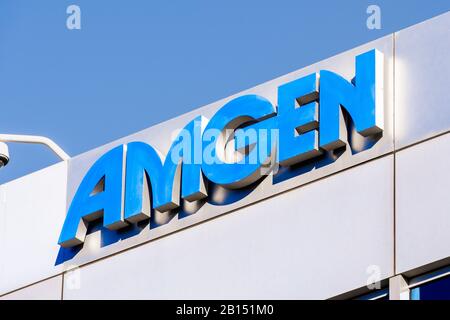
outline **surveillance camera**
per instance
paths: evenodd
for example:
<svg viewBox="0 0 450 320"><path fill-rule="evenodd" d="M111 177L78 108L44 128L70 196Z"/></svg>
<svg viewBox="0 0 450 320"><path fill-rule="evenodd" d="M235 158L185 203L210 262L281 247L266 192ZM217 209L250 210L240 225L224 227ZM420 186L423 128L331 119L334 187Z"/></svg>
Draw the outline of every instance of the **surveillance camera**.
<svg viewBox="0 0 450 320"><path fill-rule="evenodd" d="M1 142L0 143L0 167L6 166L8 164L9 160L9 154L8 147L5 143Z"/></svg>

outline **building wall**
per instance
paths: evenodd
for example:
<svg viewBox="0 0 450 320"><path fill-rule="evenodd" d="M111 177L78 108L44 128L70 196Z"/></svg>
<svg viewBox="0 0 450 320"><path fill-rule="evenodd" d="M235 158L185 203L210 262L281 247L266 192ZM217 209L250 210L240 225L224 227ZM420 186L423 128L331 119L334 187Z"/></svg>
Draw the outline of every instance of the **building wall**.
<svg viewBox="0 0 450 320"><path fill-rule="evenodd" d="M151 299L166 298L191 299L196 298L250 299L291 298L326 298L365 284L367 277L366 268L372 265L380 266L383 278L393 275L393 196L393 158L388 156L383 158L316 182L233 212L172 235L152 241L137 248L88 265L79 269L82 282L80 289L65 291L65 298L147 298ZM325 188L328 196L323 200Z"/></svg>
<svg viewBox="0 0 450 320"><path fill-rule="evenodd" d="M0 294L5 298L105 299L110 298L287 298L331 298L362 288L376 275L385 280L400 273L411 276L445 263L450 256L448 228L450 224L450 174L447 166L450 161L450 64L450 12L261 85L73 158L67 163L61 163L0 186ZM354 56L375 47L385 54L385 127L382 139L371 149L355 154L347 151L336 162L275 185L264 182L249 195L236 203L219 207L207 206L192 216L181 220L175 219L166 225L105 247L100 246L100 231L90 234L82 251L72 259L58 263L61 254L57 241L67 208L80 181L91 164L105 151L116 145L135 140L144 140L164 152L169 148L171 131L184 125L195 116L200 114L210 118L218 108L233 97L247 93L257 93L276 103L276 86L321 69L330 69L349 79L354 75Z"/></svg>
<svg viewBox="0 0 450 320"><path fill-rule="evenodd" d="M67 163L62 162L0 186L0 295L62 273L63 266L54 266L59 247L57 243L60 230L65 218L67 174Z"/></svg>

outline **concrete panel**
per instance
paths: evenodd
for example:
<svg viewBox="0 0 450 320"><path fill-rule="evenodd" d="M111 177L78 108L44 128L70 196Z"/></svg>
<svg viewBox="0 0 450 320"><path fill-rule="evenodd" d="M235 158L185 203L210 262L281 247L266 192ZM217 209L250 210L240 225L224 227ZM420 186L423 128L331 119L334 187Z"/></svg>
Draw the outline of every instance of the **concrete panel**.
<svg viewBox="0 0 450 320"><path fill-rule="evenodd" d="M367 280L373 270L380 271L382 280L393 275L393 156L387 156L274 197L167 236L77 269L74 277L65 276L64 298L71 299L224 299L228 298L249 299L271 299L328 298L366 285Z"/></svg>
<svg viewBox="0 0 450 320"><path fill-rule="evenodd" d="M13 292L0 297L0 300L61 300L62 288L62 276L57 276L22 289Z"/></svg>
<svg viewBox="0 0 450 320"><path fill-rule="evenodd" d="M450 96L448 91L450 87L450 13L447 13L401 31L395 34L395 133L396 147L401 148L408 145L450 130Z"/></svg>
<svg viewBox="0 0 450 320"><path fill-rule="evenodd" d="M65 217L66 200L67 162L61 162L57 164L0 186L0 294L5 293L55 275L61 272L61 266L55 267L55 263L59 248L57 242L61 226Z"/></svg>
<svg viewBox="0 0 450 320"><path fill-rule="evenodd" d="M396 210L397 272L405 272L421 266L450 256L450 173L449 169L450 157L450 133L398 152L396 156Z"/></svg>

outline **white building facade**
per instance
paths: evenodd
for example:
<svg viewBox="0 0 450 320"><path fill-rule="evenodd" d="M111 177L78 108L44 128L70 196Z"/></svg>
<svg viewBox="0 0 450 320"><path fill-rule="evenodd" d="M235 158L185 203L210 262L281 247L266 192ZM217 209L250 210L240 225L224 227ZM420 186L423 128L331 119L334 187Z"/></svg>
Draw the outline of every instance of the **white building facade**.
<svg viewBox="0 0 450 320"><path fill-rule="evenodd" d="M426 299L428 287L440 282L441 292L450 268L450 12L374 41L144 130L0 186L0 299L7 299L364 299L379 298L400 299ZM333 158L308 159L278 173L271 172L253 184L237 190L219 186L208 189L208 197L200 203L183 200L180 211L152 212L152 217L121 229L104 229L102 222L90 221L82 245L63 248L58 242L67 213L81 182L93 164L104 154L115 147L137 141L145 142L164 154L169 152L174 132L199 115L211 120L222 106L236 98L249 94L263 96L276 107L280 86L322 70L329 70L350 81L356 75L355 58L373 49L382 54L380 88L383 94L376 98L382 109L382 131L368 140L363 139L350 124L345 126L346 146L332 152Z"/></svg>

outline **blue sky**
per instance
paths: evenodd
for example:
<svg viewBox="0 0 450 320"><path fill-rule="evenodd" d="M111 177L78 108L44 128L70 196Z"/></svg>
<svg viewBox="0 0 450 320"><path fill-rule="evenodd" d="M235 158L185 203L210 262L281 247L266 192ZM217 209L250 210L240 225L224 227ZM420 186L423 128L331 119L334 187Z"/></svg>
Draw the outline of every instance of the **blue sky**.
<svg viewBox="0 0 450 320"><path fill-rule="evenodd" d="M450 7L449 0L340 0L291 1L239 0L127 0L42 0L38 1L0 0L0 133L36 134L51 137L72 156L271 79L411 25L448 11ZM10 144L11 162L7 167L0 169L0 184L59 161L51 152L41 146ZM369 30L366 26L366 9L371 3L381 7L382 30ZM81 7L81 30L67 30L66 25L66 9L71 3Z"/></svg>

